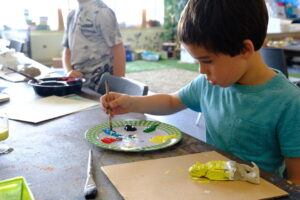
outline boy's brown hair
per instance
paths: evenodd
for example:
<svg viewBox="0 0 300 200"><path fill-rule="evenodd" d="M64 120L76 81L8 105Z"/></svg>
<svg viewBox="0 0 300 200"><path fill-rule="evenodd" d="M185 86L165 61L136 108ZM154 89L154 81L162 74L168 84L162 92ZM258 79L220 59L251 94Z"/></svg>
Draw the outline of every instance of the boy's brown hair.
<svg viewBox="0 0 300 200"><path fill-rule="evenodd" d="M239 55L242 51L244 46L243 41L247 39L251 40L254 46L255 50L260 50L266 36L268 21L268 13L264 0L189 0L181 15L178 25L178 37L180 41L186 44L190 44L200 46L211 52L226 54L232 56Z"/></svg>

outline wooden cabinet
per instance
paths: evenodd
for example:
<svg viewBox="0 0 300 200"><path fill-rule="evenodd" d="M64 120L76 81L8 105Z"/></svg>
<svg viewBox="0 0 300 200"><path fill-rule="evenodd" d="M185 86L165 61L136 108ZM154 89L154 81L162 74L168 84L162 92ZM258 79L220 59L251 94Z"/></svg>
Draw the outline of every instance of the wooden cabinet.
<svg viewBox="0 0 300 200"><path fill-rule="evenodd" d="M31 55L32 59L33 59L45 65L52 65L52 58L62 57L61 56L63 48L62 42L64 33L63 31L31 31L30 36Z"/></svg>
<svg viewBox="0 0 300 200"><path fill-rule="evenodd" d="M64 31L31 31L30 36L31 58L45 65L52 65L52 58L60 58L62 53L63 47L62 43L64 34ZM156 28L139 28L121 29L121 33L123 38L124 45L129 45L131 50L138 50L159 51L162 49L162 45L164 41L164 35L166 31L163 27L158 27Z"/></svg>

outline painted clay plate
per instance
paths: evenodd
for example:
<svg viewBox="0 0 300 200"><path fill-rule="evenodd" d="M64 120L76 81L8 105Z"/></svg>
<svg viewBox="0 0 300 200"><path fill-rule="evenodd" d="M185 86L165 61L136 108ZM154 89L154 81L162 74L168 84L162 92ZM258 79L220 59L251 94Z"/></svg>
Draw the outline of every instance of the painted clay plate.
<svg viewBox="0 0 300 200"><path fill-rule="evenodd" d="M113 136L103 132L103 130L109 129L109 124L107 123L100 124L93 127L86 131L85 136L87 141L97 146L107 149L118 151L136 152L147 151L151 151L165 148L173 145L177 143L181 140L182 136L181 131L177 128L173 126L163 123L157 121L139 120L141 121L132 120L128 120L124 121L112 121L113 130L123 138L121 140L110 143L103 142L106 138L121 139ZM136 127L137 131L125 131L125 125L131 125ZM153 125L158 125L154 131L146 133L143 131L147 128ZM162 142L157 142L163 138L168 138Z"/></svg>

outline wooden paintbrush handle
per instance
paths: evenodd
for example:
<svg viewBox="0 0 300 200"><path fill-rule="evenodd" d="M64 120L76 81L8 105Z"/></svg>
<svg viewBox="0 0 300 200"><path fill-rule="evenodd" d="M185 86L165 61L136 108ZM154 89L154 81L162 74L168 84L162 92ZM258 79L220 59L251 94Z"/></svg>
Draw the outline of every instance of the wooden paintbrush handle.
<svg viewBox="0 0 300 200"><path fill-rule="evenodd" d="M109 91L109 87L107 81L105 82L106 96L106 100L109 105L110 102ZM109 122L110 130L112 130L112 113L110 108L108 108L109 116Z"/></svg>

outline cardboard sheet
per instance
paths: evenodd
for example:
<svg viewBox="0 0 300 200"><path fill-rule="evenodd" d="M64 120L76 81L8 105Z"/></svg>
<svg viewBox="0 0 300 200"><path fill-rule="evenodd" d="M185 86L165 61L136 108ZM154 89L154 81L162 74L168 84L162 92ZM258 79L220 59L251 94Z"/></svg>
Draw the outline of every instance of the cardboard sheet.
<svg viewBox="0 0 300 200"><path fill-rule="evenodd" d="M6 80L13 82L19 82L28 81L28 79L22 75L19 74L15 72L9 71L0 71L0 77ZM42 74L34 78L38 79L48 77L50 77L51 70L45 66L44 67L41 65L31 65L34 67L40 69L41 73ZM51 76L52 78L52 75Z"/></svg>
<svg viewBox="0 0 300 200"><path fill-rule="evenodd" d="M257 185L241 181L212 181L208 183L200 183L191 179L188 172L188 168L198 161L203 163L214 160L230 160L216 152L205 152L203 153L191 154L183 156L174 157L151 160L135 162L117 165L105 166L101 168L123 197L127 200L164 200L168 199L177 200L193 200L197 199L206 200L249 200L266 199L288 195L289 194L274 185L261 178L261 183Z"/></svg>
<svg viewBox="0 0 300 200"><path fill-rule="evenodd" d="M61 116L77 112L91 107L99 104L99 102L88 100L74 100L56 96L51 96L43 98L31 102L25 103L22 105L15 106L6 108L0 111L6 113L10 119L14 119L24 121L36 123L40 122Z"/></svg>
<svg viewBox="0 0 300 200"><path fill-rule="evenodd" d="M21 82L26 80L26 77L23 76L17 73L13 72L4 72L0 71L0 77L12 82Z"/></svg>
<svg viewBox="0 0 300 200"><path fill-rule="evenodd" d="M50 75L50 74L52 70L48 67L31 59L27 57L22 53L18 52L15 52L14 56L16 57L19 63L19 67L21 68L25 65L26 65L39 69L41 73L38 77L34 77L38 79L47 77L51 76L52 77L56 75ZM27 81L27 78L21 75L10 70L2 71L0 69L0 77L9 81L14 82L18 82ZM1 62L0 64L1 66Z"/></svg>

